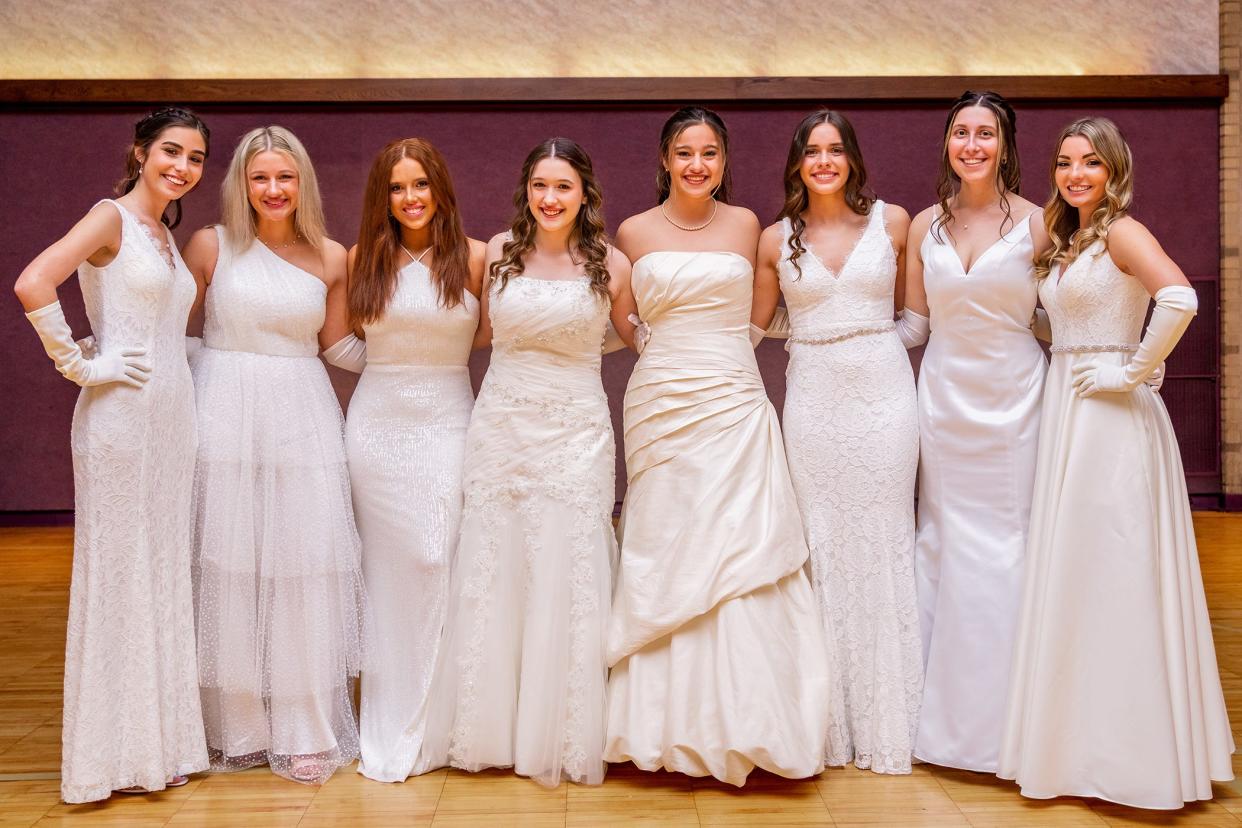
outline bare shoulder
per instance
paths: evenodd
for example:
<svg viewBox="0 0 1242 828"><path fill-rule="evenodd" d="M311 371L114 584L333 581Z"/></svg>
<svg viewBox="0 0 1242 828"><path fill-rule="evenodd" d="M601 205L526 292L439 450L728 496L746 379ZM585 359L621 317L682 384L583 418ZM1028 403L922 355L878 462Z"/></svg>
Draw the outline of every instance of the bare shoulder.
<svg viewBox="0 0 1242 828"><path fill-rule="evenodd" d="M741 228L749 230L757 235L761 229L761 225L755 213L749 209L738 205L721 204L719 208L720 213L719 217Z"/></svg>
<svg viewBox="0 0 1242 828"><path fill-rule="evenodd" d="M891 228L900 227L904 229L911 225L911 218L907 210L900 205L884 202L884 220L887 226Z"/></svg>
<svg viewBox="0 0 1242 828"><path fill-rule="evenodd" d="M910 232L911 236L920 235L925 235L929 229L936 213L937 205L932 205L919 212L911 221L910 228Z"/></svg>
<svg viewBox="0 0 1242 828"><path fill-rule="evenodd" d="M774 260L779 257L779 251L784 239L784 229L783 222L777 222L768 226L760 233L758 245L758 252L760 260Z"/></svg>
<svg viewBox="0 0 1242 828"><path fill-rule="evenodd" d="M609 245L608 249L606 262L610 271L616 268L622 268L628 272L631 266L631 260L619 249L613 245Z"/></svg>
<svg viewBox="0 0 1242 828"><path fill-rule="evenodd" d="M1139 221L1127 215L1117 220L1109 228L1105 246L1115 261L1124 268L1123 262L1163 252L1159 243L1151 232Z"/></svg>
<svg viewBox="0 0 1242 828"><path fill-rule="evenodd" d="M191 236L186 246L187 256L190 251L211 252L217 252L219 245L219 236L215 225L209 225L194 232Z"/></svg>
<svg viewBox="0 0 1242 828"><path fill-rule="evenodd" d="M358 245L354 244L349 248L347 256L347 266L348 270L352 271L356 261L358 249Z"/></svg>
<svg viewBox="0 0 1242 828"><path fill-rule="evenodd" d="M486 256L488 248L488 244L480 240L471 238L467 238L468 256L471 262L477 260L481 262Z"/></svg>
<svg viewBox="0 0 1242 828"><path fill-rule="evenodd" d="M1034 213L1040 211L1040 207L1027 199L1014 194L1009 194L1008 197L1009 208L1013 219L1016 224L1026 220Z"/></svg>

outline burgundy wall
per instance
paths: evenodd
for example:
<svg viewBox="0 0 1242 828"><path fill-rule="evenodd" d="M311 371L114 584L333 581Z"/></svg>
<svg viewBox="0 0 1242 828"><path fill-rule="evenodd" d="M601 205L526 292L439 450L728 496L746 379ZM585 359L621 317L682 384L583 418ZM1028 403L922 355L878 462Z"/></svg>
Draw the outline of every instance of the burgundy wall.
<svg viewBox="0 0 1242 828"><path fill-rule="evenodd" d="M569 105L529 107L305 106L205 106L198 109L213 130L212 153L202 184L184 200L185 218L176 235L183 243L194 229L217 220L218 187L234 143L251 127L277 122L299 134L317 165L332 235L348 245L353 240L364 178L375 151L392 138L417 135L431 139L449 159L468 233L483 240L506 225L520 160L535 143L554 134L573 137L591 153L603 184L610 229L626 216L652 205L658 129L673 107L656 105ZM60 510L73 508L68 433L77 388L59 377L43 353L8 286L30 259L76 221L119 177L133 121L147 110L131 106L0 111L0 178L6 189L0 212L6 243L0 246L0 319L0 461L0 511ZM1200 298L1200 314L1170 362L1163 394L1177 429L1192 494L1220 494L1218 265L1219 261L1218 108L1215 102L1175 101L1124 105L1047 103L1017 107L1025 195L1040 203L1047 195L1047 167L1056 133L1068 121L1087 114L1107 114L1119 123L1135 149L1137 217L1146 222L1194 283ZM882 199L905 206L913 214L932 201L944 108L905 104L842 106L857 128L874 188ZM781 201L781 168L793 128L811 105L719 105L732 131L735 201L753 208L767 224ZM778 409L783 405L785 355L779 343L767 342L758 351L769 392ZM615 415L634 359L626 353L605 357L604 377ZM68 315L80 337L87 331L75 280L61 290ZM332 370L344 402L354 381ZM477 383L487 362L481 353L473 363ZM625 479L618 461L618 497Z"/></svg>

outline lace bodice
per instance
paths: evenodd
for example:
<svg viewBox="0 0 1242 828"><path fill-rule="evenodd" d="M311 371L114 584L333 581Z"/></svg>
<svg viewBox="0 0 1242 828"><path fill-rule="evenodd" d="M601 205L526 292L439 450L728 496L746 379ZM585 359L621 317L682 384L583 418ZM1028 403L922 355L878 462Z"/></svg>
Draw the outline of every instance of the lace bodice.
<svg viewBox="0 0 1242 828"><path fill-rule="evenodd" d="M790 315L791 339L809 338L828 330L872 322L891 322L893 315L893 296L895 280L896 256L884 224L884 203L877 200L873 206L866 226L845 261L839 273L833 273L809 247L798 260L802 270L801 277L790 260L792 225L788 218L782 221L783 235L782 250L778 270L781 289Z"/></svg>
<svg viewBox="0 0 1242 828"><path fill-rule="evenodd" d="M603 338L610 306L593 291L587 278L552 280L522 275L510 279L503 290L494 282L490 298L490 317L493 328L494 359L517 359L561 365L578 363L599 373Z"/></svg>
<svg viewBox="0 0 1242 828"><path fill-rule="evenodd" d="M222 226L216 226L220 250L205 302L204 345L217 350L239 351L276 356L315 356L319 353L318 334L324 323L327 286L322 280L281 258L256 238L245 251L234 252Z"/></svg>
<svg viewBox="0 0 1242 828"><path fill-rule="evenodd" d="M1113 261L1102 240L1085 249L1068 267L1057 267L1039 286L1039 296L1049 315L1052 329L1054 350L1095 349L1113 346L1137 346L1151 297L1138 280L1122 272Z"/></svg>
<svg viewBox="0 0 1242 828"><path fill-rule="evenodd" d="M196 291L193 278L183 264L169 233L165 231L165 244L174 261L171 268L164 251L143 224L118 202L110 201L122 216L122 242L115 258L105 267L95 267L85 261L79 268L79 279L90 326L100 352L141 345L147 349L147 359L153 362L153 374L159 376L165 363L178 373L188 371L184 355L185 322Z"/></svg>
<svg viewBox="0 0 1242 828"><path fill-rule="evenodd" d="M396 288L381 319L364 326L367 344L368 365L429 365L464 366L468 361L478 323L479 301L468 291L463 291L462 302L450 308L441 306L438 292L428 269L420 263L412 262L400 270Z"/></svg>

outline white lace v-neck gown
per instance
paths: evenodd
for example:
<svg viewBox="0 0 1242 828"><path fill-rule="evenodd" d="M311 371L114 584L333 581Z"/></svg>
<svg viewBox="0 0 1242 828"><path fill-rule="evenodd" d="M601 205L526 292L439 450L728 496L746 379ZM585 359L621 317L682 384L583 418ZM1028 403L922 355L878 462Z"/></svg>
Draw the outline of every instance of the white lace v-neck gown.
<svg viewBox="0 0 1242 828"><path fill-rule="evenodd" d="M506 766L549 787L569 781L594 784L603 781L606 662L604 649L616 545L611 516L614 499L614 438L600 373L603 338L609 311L608 299L596 295L587 279L549 280L523 275L512 278L503 290L493 286L490 303L494 350L467 432L461 537L452 574L451 601L431 694L421 771L445 764L471 771Z"/></svg>
<svg viewBox="0 0 1242 828"><path fill-rule="evenodd" d="M317 335L324 321L326 284L281 258L256 239L245 251L233 252L220 227L219 256L207 294L204 346L193 361L200 439L195 481L194 584L203 710L213 767L229 771L267 762L275 773L303 781L321 781L358 756L357 726L352 701L352 686L361 666L365 612L359 543L353 519L339 405L318 355Z"/></svg>
<svg viewBox="0 0 1242 828"><path fill-rule="evenodd" d="M450 572L460 532L465 441L474 398L467 364L478 322L479 302L467 291L454 307L443 307L428 268L412 261L399 272L396 288L380 320L365 325L368 361L351 399L345 430L355 513L362 544L362 564L374 620L371 648L372 660L362 676L360 717L361 737L360 773L379 781L400 782L415 771L423 743L429 689L447 610Z"/></svg>
<svg viewBox="0 0 1242 828"><path fill-rule="evenodd" d="M653 331L628 384L624 412L626 464L629 481L621 527L622 550L609 637L608 761L631 761L643 770L665 769L741 785L755 766L792 779L811 776L823 769L830 686L828 657L816 601L803 567L809 555L775 411L768 399L748 337L754 273L746 258L731 252L664 251L647 254L634 263L632 283L640 314Z"/></svg>
<svg viewBox="0 0 1242 828"><path fill-rule="evenodd" d="M1136 807L1170 809L1213 796L1211 782L1231 780L1234 745L1219 677L1179 449L1163 400L1144 383L1131 392L1077 397L1072 385L1073 366L1089 360L1125 365L1138 345L1150 299L1143 285L1117 268L1099 241L1061 272L1057 268L1039 287L1052 324L1053 354L1044 400L1024 593L999 773L1018 782L1029 797L1092 796Z"/></svg>
<svg viewBox="0 0 1242 828"><path fill-rule="evenodd" d="M884 223L884 203L876 200L864 231L837 274L808 250L799 257L800 275L790 261L792 224L786 219L779 278L790 316L791 331L783 425L786 451L810 552L812 582L823 618L833 681L826 750L828 765L854 764L881 773L909 773L921 698L922 660L913 557L915 536L914 497L919 442L914 375L892 320L897 258Z"/></svg>
<svg viewBox="0 0 1242 828"><path fill-rule="evenodd" d="M927 233L921 248L932 332L918 375L920 453L918 524L915 561L925 664L924 690L914 756L934 764L992 773L996 771L1021 589L1040 420L1040 406L1047 361L1029 326L1038 299L1029 217L1025 217L978 257L967 274L945 231Z"/></svg>
<svg viewBox="0 0 1242 828"><path fill-rule="evenodd" d="M190 570L191 498L196 440L193 387L185 355L184 331L197 288L167 231L164 238L172 262L165 259L144 225L117 202L110 202L121 215L121 243L114 261L103 267L81 264L79 278L91 329L101 352L142 346L152 367L149 381L139 389L118 382L81 389L74 412L71 436L75 494L74 545L65 656L61 776L61 797L70 804L106 799L114 791L134 785L157 791L176 775L204 770L208 764L197 688Z"/></svg>

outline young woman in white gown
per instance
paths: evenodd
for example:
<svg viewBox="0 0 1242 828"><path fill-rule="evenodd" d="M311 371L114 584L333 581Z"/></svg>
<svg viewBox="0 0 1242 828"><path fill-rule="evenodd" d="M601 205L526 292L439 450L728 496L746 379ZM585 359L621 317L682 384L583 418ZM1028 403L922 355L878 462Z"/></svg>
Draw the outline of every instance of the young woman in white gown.
<svg viewBox="0 0 1242 828"><path fill-rule="evenodd" d="M812 579L824 624L833 681L825 753L829 766L849 763L881 773L910 773L922 684L922 660L913 559L915 534L914 491L918 458L918 426L913 371L893 322L897 273L902 272L909 215L900 207L879 201L867 191L867 174L852 124L841 114L822 109L804 118L795 132L785 167L785 203L779 220L760 235L752 323L766 329L783 293L791 329L783 426L787 455L809 548Z"/></svg>
<svg viewBox="0 0 1242 828"><path fill-rule="evenodd" d="M222 186L222 224L197 231L187 249L186 260L205 292L204 344L193 360L200 440L195 478L194 577L199 669L204 718L213 769L234 770L267 763L276 774L304 783L320 783L359 755L351 689L361 664L364 606L359 544L351 507L340 408L318 353L347 334L344 247L326 237L316 177L304 147L288 130L274 126L252 130L240 140Z"/></svg>
<svg viewBox="0 0 1242 828"><path fill-rule="evenodd" d="M119 200L99 202L62 238L40 254L20 275L14 288L47 353L65 377L83 387L75 408L71 437L75 493L74 547L64 677L61 796L69 804L105 799L115 790L157 790L186 783L185 775L208 767L196 676L190 561L191 499L195 451L194 395L183 336L196 289L169 231L180 220L180 199L199 182L208 150L208 129L192 112L166 107L138 121ZM93 337L75 344L57 298L57 289L77 269Z"/></svg>
<svg viewBox="0 0 1242 828"><path fill-rule="evenodd" d="M378 781L399 782L415 771L422 748L429 688L448 605L450 571L460 532L465 439L474 399L467 363L478 324L485 244L465 236L448 167L439 151L423 138L392 141L376 156L367 179L358 244L349 252L350 317L365 335L365 345L351 336L357 369L366 364L348 407L346 440L355 512L363 547L363 570L373 613L372 662L362 676L360 773Z"/></svg>
<svg viewBox="0 0 1242 828"><path fill-rule="evenodd" d="M1014 113L997 94L967 92L953 105L946 122L937 203L912 220L907 253L905 308L899 329L908 345L929 340L918 378L920 453L918 526L915 559L926 677L914 756L929 763L995 773L1021 586L1046 359L1030 328L1037 301L1033 256L1048 243L1036 206L1018 195L1019 177Z"/></svg>
<svg viewBox="0 0 1242 828"><path fill-rule="evenodd" d="M564 779L593 784L604 780L605 644L616 545L611 516L614 499L614 437L600 374L601 349L609 317L624 340L632 341L629 262L607 243L601 211L602 197L587 154L571 140L556 137L540 144L527 157L515 197L516 215L509 233L494 237L488 245L488 286L484 292L478 342L492 343L491 361L467 433L461 536L453 571L450 608L432 689L425 750L430 767L446 763L469 771L505 766L550 787Z"/></svg>
<svg viewBox="0 0 1242 828"><path fill-rule="evenodd" d="M718 778L740 787L755 766L791 778L811 776L823 769L829 686L828 658L816 601L803 568L808 552L775 412L767 397L749 339L754 259L760 228L753 212L728 204L727 130L715 112L685 107L666 121L661 138L659 206L624 221L616 243L634 261L633 288L642 318L652 331L629 383L623 404L628 487L621 527L622 551L608 644L610 665L607 760Z"/></svg>
<svg viewBox="0 0 1242 828"><path fill-rule="evenodd" d="M1050 316L1053 337L1051 366L1044 398L1025 584L999 774L1017 781L1026 797L1093 796L1136 807L1171 809L1212 796L1211 782L1231 780L1233 742L1218 672L1179 449L1165 406L1145 381L1177 343L1198 307L1193 288L1145 227L1127 215L1132 201L1132 157L1117 127L1105 118L1087 118L1068 125L1059 139L1051 173L1053 193L1044 214L1053 247L1039 260L1040 297ZM1152 296L1156 305L1145 333L1142 326Z"/></svg>

